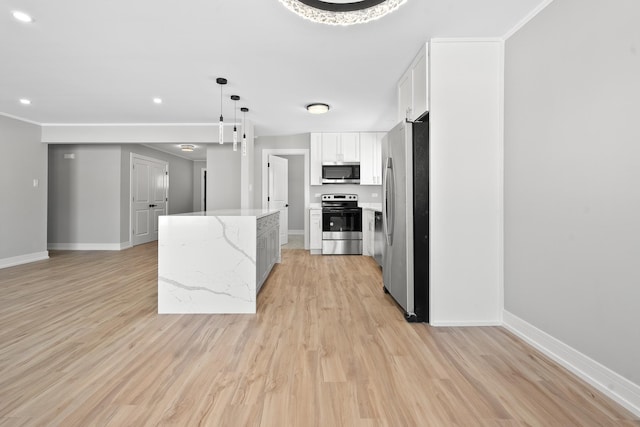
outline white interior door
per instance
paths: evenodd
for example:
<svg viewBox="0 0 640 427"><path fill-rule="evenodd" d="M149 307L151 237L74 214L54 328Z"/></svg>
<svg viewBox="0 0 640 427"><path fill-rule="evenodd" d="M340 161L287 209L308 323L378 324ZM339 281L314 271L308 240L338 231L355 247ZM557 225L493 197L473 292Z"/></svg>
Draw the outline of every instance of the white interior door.
<svg viewBox="0 0 640 427"><path fill-rule="evenodd" d="M132 199L131 210L131 220L132 246L150 242L158 239L158 219L160 215L166 215L167 211L168 166L166 162L140 157L132 155L131 186Z"/></svg>
<svg viewBox="0 0 640 427"><path fill-rule="evenodd" d="M288 160L274 155L269 155L268 162L269 191L268 198L268 205L269 209L280 209L280 245L288 244Z"/></svg>

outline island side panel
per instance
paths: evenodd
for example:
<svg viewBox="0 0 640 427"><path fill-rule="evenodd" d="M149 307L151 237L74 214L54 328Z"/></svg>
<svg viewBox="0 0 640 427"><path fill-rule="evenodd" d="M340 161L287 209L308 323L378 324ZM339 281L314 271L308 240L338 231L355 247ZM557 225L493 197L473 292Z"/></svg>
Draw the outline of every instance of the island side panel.
<svg viewBox="0 0 640 427"><path fill-rule="evenodd" d="M256 218L251 216L161 216L159 223L158 260L158 313L256 313Z"/></svg>

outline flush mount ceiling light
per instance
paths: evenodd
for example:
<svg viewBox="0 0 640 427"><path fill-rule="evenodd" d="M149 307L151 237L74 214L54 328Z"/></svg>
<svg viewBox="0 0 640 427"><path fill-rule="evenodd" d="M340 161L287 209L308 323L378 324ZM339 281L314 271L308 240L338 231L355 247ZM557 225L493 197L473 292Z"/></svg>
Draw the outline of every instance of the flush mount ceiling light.
<svg viewBox="0 0 640 427"><path fill-rule="evenodd" d="M181 144L180 147L181 150L185 152L193 152L195 148L195 146L191 144Z"/></svg>
<svg viewBox="0 0 640 427"><path fill-rule="evenodd" d="M163 102L161 98L157 97L152 99L155 104L162 104L162 102Z"/></svg>
<svg viewBox="0 0 640 427"><path fill-rule="evenodd" d="M19 99L19 102L24 105L30 105L31 103L32 102L28 99L22 98L23 99Z"/></svg>
<svg viewBox="0 0 640 427"><path fill-rule="evenodd" d="M324 114L328 112L330 108L328 104L322 103L313 103L306 106L307 111L312 114Z"/></svg>
<svg viewBox="0 0 640 427"><path fill-rule="evenodd" d="M280 0L280 2L290 10L304 18L314 22L331 25L351 25L369 22L378 19L395 10L408 0L361 0L357 1L341 0Z"/></svg>

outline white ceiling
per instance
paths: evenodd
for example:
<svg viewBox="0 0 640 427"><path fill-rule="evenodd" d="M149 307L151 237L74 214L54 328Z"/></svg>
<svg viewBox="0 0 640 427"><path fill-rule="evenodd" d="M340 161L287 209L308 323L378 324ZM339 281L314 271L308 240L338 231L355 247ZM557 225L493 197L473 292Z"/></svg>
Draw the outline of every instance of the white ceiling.
<svg viewBox="0 0 640 427"><path fill-rule="evenodd" d="M254 122L256 135L284 135L315 131L377 131L390 129L395 123L395 84L424 42L433 37L502 37L545 0L410 0L397 11L375 22L348 27L325 26L301 19L275 0L192 0L185 2L162 0L55 0L0 0L0 112L41 123L214 123L220 115L220 88L215 81L216 77L226 77L230 83L224 88L224 120L233 120L234 105L228 96L235 94L242 96L237 105L251 108L246 118ZM331 112L323 116L309 115L303 107L309 102L325 102L331 105ZM10 12L17 9L31 14L36 22L27 25L14 20ZM32 105L20 105L19 98L30 98ZM161 97L164 102L155 106L152 97Z"/></svg>

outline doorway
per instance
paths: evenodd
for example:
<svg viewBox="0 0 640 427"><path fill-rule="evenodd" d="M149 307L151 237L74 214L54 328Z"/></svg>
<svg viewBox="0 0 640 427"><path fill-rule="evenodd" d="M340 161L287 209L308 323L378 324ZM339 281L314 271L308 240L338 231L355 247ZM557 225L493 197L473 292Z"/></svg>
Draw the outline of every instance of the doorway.
<svg viewBox="0 0 640 427"><path fill-rule="evenodd" d="M131 242L133 246L150 242L158 239L158 219L160 215L166 215L168 211L168 163L163 161L133 153L131 153L130 162L131 166L130 211Z"/></svg>
<svg viewBox="0 0 640 427"><path fill-rule="evenodd" d="M309 217L308 213L309 205L309 194L310 190L309 183L309 149L263 149L261 162L262 166L262 208L266 209L269 205L268 196L269 198L269 168L267 167L270 155L281 156L302 156L304 165L303 177L300 178L303 182L304 195L303 199L304 219L304 248L309 249Z"/></svg>

